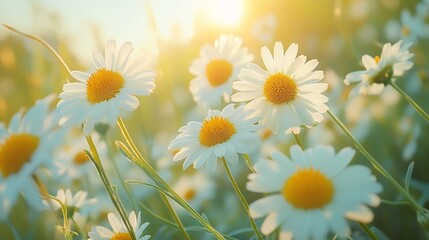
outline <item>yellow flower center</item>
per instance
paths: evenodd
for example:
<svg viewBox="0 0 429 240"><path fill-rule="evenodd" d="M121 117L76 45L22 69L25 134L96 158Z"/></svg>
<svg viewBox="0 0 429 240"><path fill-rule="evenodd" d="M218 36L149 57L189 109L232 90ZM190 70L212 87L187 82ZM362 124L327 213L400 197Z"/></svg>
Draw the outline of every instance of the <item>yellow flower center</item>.
<svg viewBox="0 0 429 240"><path fill-rule="evenodd" d="M262 132L261 137L261 139L264 140L266 140L273 135L273 132L271 130L267 129L266 129Z"/></svg>
<svg viewBox="0 0 429 240"><path fill-rule="evenodd" d="M132 240L132 239L129 233L121 232L119 233L117 233L112 236L111 240Z"/></svg>
<svg viewBox="0 0 429 240"><path fill-rule="evenodd" d="M77 165L81 165L86 163L90 160L86 153L83 151L81 151L75 155L73 159L73 162Z"/></svg>
<svg viewBox="0 0 429 240"><path fill-rule="evenodd" d="M119 93L124 84L124 80L120 73L102 68L97 70L91 74L87 82L87 98L89 102L93 104L98 103L109 100L116 96L117 93Z"/></svg>
<svg viewBox="0 0 429 240"><path fill-rule="evenodd" d="M282 193L286 201L287 201L295 207L306 210L321 208L327 204L333 199L334 189L332 181L325 176L325 175L318 170L311 169L305 169L299 170L295 173L288 179L284 185Z"/></svg>
<svg viewBox="0 0 429 240"><path fill-rule="evenodd" d="M277 73L270 76L265 82L263 91L266 98L268 102L278 105L288 103L294 100L297 94L298 90L297 86L294 80L287 76L281 73Z"/></svg>
<svg viewBox="0 0 429 240"><path fill-rule="evenodd" d="M402 34L405 36L409 36L410 34L410 29L406 26L405 25L402 29Z"/></svg>
<svg viewBox="0 0 429 240"><path fill-rule="evenodd" d="M26 163L30 161L33 154L36 150L39 144L39 137L29 134L22 133L10 135L8 139L0 146L0 171L5 178L12 174L19 172L22 166Z"/></svg>
<svg viewBox="0 0 429 240"><path fill-rule="evenodd" d="M221 85L227 81L231 75L232 73L233 68L232 64L225 60L217 59L216 59L209 62L206 67L206 74L209 84L214 87Z"/></svg>
<svg viewBox="0 0 429 240"><path fill-rule="evenodd" d="M379 56L375 56L374 59L377 64L379 63L380 59L380 57Z"/></svg>
<svg viewBox="0 0 429 240"><path fill-rule="evenodd" d="M195 196L196 195L196 191L193 189L189 189L185 192L184 197L184 198L187 202L188 201L192 200Z"/></svg>
<svg viewBox="0 0 429 240"><path fill-rule="evenodd" d="M225 142L231 138L233 134L235 134L236 130L235 126L227 119L219 116L215 116L210 119L203 121L203 125L200 131L199 138L200 144L206 147L209 147Z"/></svg>

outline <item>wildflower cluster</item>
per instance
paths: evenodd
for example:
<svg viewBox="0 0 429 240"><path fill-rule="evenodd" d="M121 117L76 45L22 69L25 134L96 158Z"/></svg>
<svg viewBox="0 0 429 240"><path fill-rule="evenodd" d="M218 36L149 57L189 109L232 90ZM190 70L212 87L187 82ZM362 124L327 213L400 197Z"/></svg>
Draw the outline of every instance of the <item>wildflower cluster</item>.
<svg viewBox="0 0 429 240"><path fill-rule="evenodd" d="M252 54L252 48L246 45L247 38L222 34L200 46L199 56L192 56L188 70L192 77L187 80L185 88L189 101L172 90L165 99L159 100L160 94L150 95L160 88L168 89L162 65L155 59L143 59L134 51L135 45L130 42L119 43L114 38L107 41L103 52L97 50L92 53L93 66L87 70L70 70L67 61L43 40L6 25L7 29L45 45L68 70L61 89L38 100L28 109L23 108L11 117L8 124L0 123L0 238L26 238L38 230L23 231L15 219L19 217L29 222L38 214L44 227L40 238L89 239L214 239L363 239L365 234L372 239L384 239L383 226L377 215L384 205L406 203L420 227L419 231L428 233L428 186L412 177L413 167L422 163L416 161L409 164L403 185L390 167L379 159L386 150L381 140L375 148L368 145L359 122L367 112L368 121L376 119L376 111L363 111L365 107L345 109L345 102L362 101L383 101L388 90L407 101L407 108L423 123L413 129L414 118L407 118L387 132L399 128L418 136L421 128L427 128L429 116L421 106L397 84L407 77L418 64L414 58L418 53L412 49L419 44L417 40L429 37L427 21L429 2L425 0L417 5L415 16L405 10L401 16L402 36L379 46L377 57L362 53L363 70L348 69L343 77L319 66L318 56L305 49L305 44L292 43L258 34L269 44L257 46L261 54ZM406 160L412 157L421 141L414 139L411 147L405 146ZM347 111L354 111L360 118L354 123ZM422 192L418 200L412 189ZM400 201L390 201L393 193Z"/></svg>

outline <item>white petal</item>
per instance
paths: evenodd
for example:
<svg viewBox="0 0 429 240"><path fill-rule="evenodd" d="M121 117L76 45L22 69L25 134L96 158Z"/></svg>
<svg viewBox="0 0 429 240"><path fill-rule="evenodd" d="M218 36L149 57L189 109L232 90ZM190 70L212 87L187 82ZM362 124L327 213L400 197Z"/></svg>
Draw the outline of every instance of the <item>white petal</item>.
<svg viewBox="0 0 429 240"><path fill-rule="evenodd" d="M284 53L283 46L281 42L276 42L274 48L274 56L275 68L275 72L282 72L283 70L283 63Z"/></svg>
<svg viewBox="0 0 429 240"><path fill-rule="evenodd" d="M276 67L273 57L270 52L266 46L265 46L261 48L261 56L263 60L265 66L269 73L274 74L275 72L275 65Z"/></svg>
<svg viewBox="0 0 429 240"><path fill-rule="evenodd" d="M345 215L348 219L355 221L365 223L371 223L374 217L372 211L367 207L363 205L359 205L356 210L346 212Z"/></svg>
<svg viewBox="0 0 429 240"><path fill-rule="evenodd" d="M115 66L116 45L116 41L114 39L110 39L106 44L105 49L105 55L106 69L109 70L113 70Z"/></svg>

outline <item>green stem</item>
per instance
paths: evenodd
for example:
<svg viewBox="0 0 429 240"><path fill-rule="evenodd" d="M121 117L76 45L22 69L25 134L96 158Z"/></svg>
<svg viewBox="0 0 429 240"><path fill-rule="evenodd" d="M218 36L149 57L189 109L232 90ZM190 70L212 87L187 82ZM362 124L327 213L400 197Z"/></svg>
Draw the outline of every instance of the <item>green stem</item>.
<svg viewBox="0 0 429 240"><path fill-rule="evenodd" d="M395 82L391 81L388 83L405 98L408 103L412 105L415 109L425 120L429 122L429 116L416 102L401 89Z"/></svg>
<svg viewBox="0 0 429 240"><path fill-rule="evenodd" d="M173 217L175 221L178 225L178 226L182 233L185 237L185 239L190 240L190 238L188 234L184 228L184 226L181 221L179 217L173 208L170 202L166 196L162 193L160 193L160 194L167 206L170 213Z"/></svg>
<svg viewBox="0 0 429 240"><path fill-rule="evenodd" d="M140 207L145 211L152 216L165 223L171 226L178 228L179 226L175 223L159 215L151 210L142 203L140 203Z"/></svg>
<svg viewBox="0 0 429 240"><path fill-rule="evenodd" d="M359 222L358 223L367 234L372 240L378 240L378 238L374 233L366 224Z"/></svg>
<svg viewBox="0 0 429 240"><path fill-rule="evenodd" d="M304 146L299 137L297 134L293 133L294 138L296 142L301 148L303 150L304 150Z"/></svg>
<svg viewBox="0 0 429 240"><path fill-rule="evenodd" d="M125 210L120 200L116 190L115 186L111 185L109 180L108 179L102 166L99 155L96 148L91 136L89 135L90 136L85 136L87 141L90 148L91 153L90 157L96 167L96 168L105 187L112 201L112 202L119 213L121 218L125 225L129 233L133 240L137 240Z"/></svg>
<svg viewBox="0 0 429 240"><path fill-rule="evenodd" d="M164 181L152 167L145 159L138 150L130 136L121 118L118 118L117 122L122 134L126 140L127 144L130 146L134 156L130 156L135 163L143 170L158 184L172 194L175 198L189 213L192 216L198 221L210 232L218 239L226 239L213 227L194 209L182 198Z"/></svg>
<svg viewBox="0 0 429 240"><path fill-rule="evenodd" d="M225 170L232 185L236 193L243 205L247 213L252 227L258 239L261 240L263 239L260 233L254 220L250 215L250 212L248 204L244 196L238 186L232 174L224 157L221 158L221 159L224 166Z"/></svg>
<svg viewBox="0 0 429 240"><path fill-rule="evenodd" d="M29 38L38 42L45 46L62 64L70 75L71 72L67 65L57 52L47 43L43 40L37 37L20 31L6 24L1 23L1 25L2 25L8 29L25 37Z"/></svg>
<svg viewBox="0 0 429 240"><path fill-rule="evenodd" d="M247 166L250 170L250 171L254 173L256 172L253 166L252 161L249 155L246 153L247 154L243 154L243 157Z"/></svg>
<svg viewBox="0 0 429 240"><path fill-rule="evenodd" d="M382 165L375 160L370 154L360 143L354 136L340 120L332 113L328 110L327 112L328 114L334 121L344 132L354 144L359 151L366 157L377 171L378 171L385 177L389 180L398 191L402 193L411 205L416 211L419 211L423 209L413 198L391 175L384 169Z"/></svg>
<svg viewBox="0 0 429 240"><path fill-rule="evenodd" d="M53 205L50 201L52 197L49 193L46 186L40 178L35 174L34 173L32 177L37 187L40 194L47 202L49 206L50 210L54 215L58 223L60 222L56 216L53 206ZM67 214L67 206L64 206L63 203L62 203L58 201L61 206L62 213L63 217L63 223L62 230L64 234L64 239L66 240L70 238L70 229Z"/></svg>
<svg viewBox="0 0 429 240"><path fill-rule="evenodd" d="M132 205L134 211L137 211L138 208L135 199L136 199L133 193L128 184L125 184L124 178L122 176L119 170L118 165L114 159L111 149L112 148L108 148L108 153L112 163L117 176L118 176L120 182L122 187L123 187ZM102 138L106 145L108 144L106 139L104 135L103 138Z"/></svg>

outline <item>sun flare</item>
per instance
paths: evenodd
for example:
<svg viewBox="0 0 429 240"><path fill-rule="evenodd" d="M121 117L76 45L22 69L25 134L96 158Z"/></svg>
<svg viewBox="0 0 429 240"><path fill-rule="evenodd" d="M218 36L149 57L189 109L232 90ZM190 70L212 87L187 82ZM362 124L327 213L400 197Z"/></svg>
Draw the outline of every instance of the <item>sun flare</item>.
<svg viewBox="0 0 429 240"><path fill-rule="evenodd" d="M215 24L225 26L232 26L236 25L240 22L243 15L243 9L244 5L242 0L219 0L217 1L212 1L208 2L206 10L208 14L208 19Z"/></svg>

